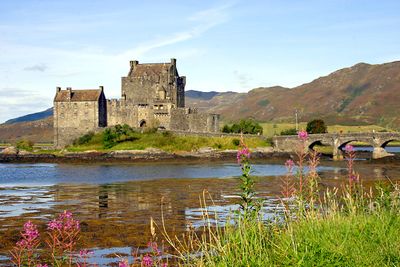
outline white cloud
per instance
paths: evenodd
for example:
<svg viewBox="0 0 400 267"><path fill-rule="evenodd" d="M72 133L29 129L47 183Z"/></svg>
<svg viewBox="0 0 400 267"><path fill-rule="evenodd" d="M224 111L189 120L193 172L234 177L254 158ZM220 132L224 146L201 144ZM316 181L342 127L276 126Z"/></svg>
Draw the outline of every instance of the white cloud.
<svg viewBox="0 0 400 267"><path fill-rule="evenodd" d="M221 6L220 6L198 12L187 18L187 22L194 23L194 26L187 30L170 34L167 36L160 37L144 43L140 44L134 48L126 51L118 55L118 57L124 59L133 57L138 58L155 49L171 45L189 40L195 38L200 37L204 33L209 30L225 22L229 19L228 10L233 4L226 4Z"/></svg>
<svg viewBox="0 0 400 267"><path fill-rule="evenodd" d="M45 64L41 63L39 64L37 64L30 66L24 68L25 71L35 71L44 72L47 68L47 66Z"/></svg>

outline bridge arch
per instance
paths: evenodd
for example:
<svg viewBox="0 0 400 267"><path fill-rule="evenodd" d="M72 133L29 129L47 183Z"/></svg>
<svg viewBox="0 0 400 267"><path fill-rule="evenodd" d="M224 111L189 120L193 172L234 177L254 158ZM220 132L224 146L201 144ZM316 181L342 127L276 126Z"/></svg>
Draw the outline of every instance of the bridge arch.
<svg viewBox="0 0 400 267"><path fill-rule="evenodd" d="M380 146L380 147L385 148L390 142L394 142L395 141L400 142L400 137L399 139L395 138L391 139L390 139L383 142Z"/></svg>
<svg viewBox="0 0 400 267"><path fill-rule="evenodd" d="M308 145L308 149L313 150L315 149L313 148L317 145L319 146L323 145L322 140L314 140Z"/></svg>

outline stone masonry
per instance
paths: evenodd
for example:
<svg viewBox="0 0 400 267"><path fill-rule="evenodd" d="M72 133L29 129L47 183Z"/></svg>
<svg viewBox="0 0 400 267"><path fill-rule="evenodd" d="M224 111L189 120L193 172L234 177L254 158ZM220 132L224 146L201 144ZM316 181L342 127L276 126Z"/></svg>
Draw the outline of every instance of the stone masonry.
<svg viewBox="0 0 400 267"><path fill-rule="evenodd" d="M391 142L400 140L400 133L394 132L374 132L370 133L348 133L344 134L340 133L312 134L309 135L306 141L306 147L311 150L315 145L320 144L332 146L333 150L332 152L334 160L340 160L344 158L343 153L346 144L355 141L363 142L369 145L373 148L372 158L375 159L381 158L392 155L385 150L386 145ZM294 152L298 146L299 140L296 134L291 136L274 136L272 141L275 149L279 151Z"/></svg>
<svg viewBox="0 0 400 267"><path fill-rule="evenodd" d="M62 90L57 86L54 102L54 146L63 147L69 144L78 137L90 131L98 131L105 127L121 124L127 124L134 128L155 127L170 130L193 132L209 132L214 133L219 131L219 115L213 114L200 113L195 109L185 107L185 92L186 76L179 76L176 66L176 59L171 59L171 63L161 63L141 64L137 61L130 61L130 71L126 77L122 77L121 86L121 99L106 100L103 88L86 90L73 90L69 88Z"/></svg>

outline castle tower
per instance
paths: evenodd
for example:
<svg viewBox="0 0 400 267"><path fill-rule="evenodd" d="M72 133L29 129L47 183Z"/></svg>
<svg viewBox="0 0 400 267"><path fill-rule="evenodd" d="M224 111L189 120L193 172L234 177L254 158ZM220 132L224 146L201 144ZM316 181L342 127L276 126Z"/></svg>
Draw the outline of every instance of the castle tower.
<svg viewBox="0 0 400 267"><path fill-rule="evenodd" d="M176 59L172 58L170 63L151 63L141 64L137 61L130 61L130 70L127 77L122 77L121 90L121 95L126 101L130 101L137 105L155 107L166 106L173 108L185 107L184 96L184 91L186 80L184 76L180 77L177 70L176 63Z"/></svg>

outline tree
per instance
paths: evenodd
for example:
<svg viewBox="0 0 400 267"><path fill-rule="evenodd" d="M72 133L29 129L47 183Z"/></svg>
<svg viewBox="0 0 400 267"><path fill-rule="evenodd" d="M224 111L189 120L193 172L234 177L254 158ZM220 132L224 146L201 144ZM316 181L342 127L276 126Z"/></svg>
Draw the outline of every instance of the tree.
<svg viewBox="0 0 400 267"><path fill-rule="evenodd" d="M297 132L296 128L289 128L291 129L286 129L281 131L280 135L297 135L298 130Z"/></svg>
<svg viewBox="0 0 400 267"><path fill-rule="evenodd" d="M240 122L238 123L234 123L230 128L228 125L224 125L222 132L229 133L234 133L253 134L262 134L263 130L262 126L254 120L252 119L243 119L245 120L240 120Z"/></svg>
<svg viewBox="0 0 400 267"><path fill-rule="evenodd" d="M327 128L324 121L321 119L315 119L307 123L306 131L310 134L327 133Z"/></svg>

